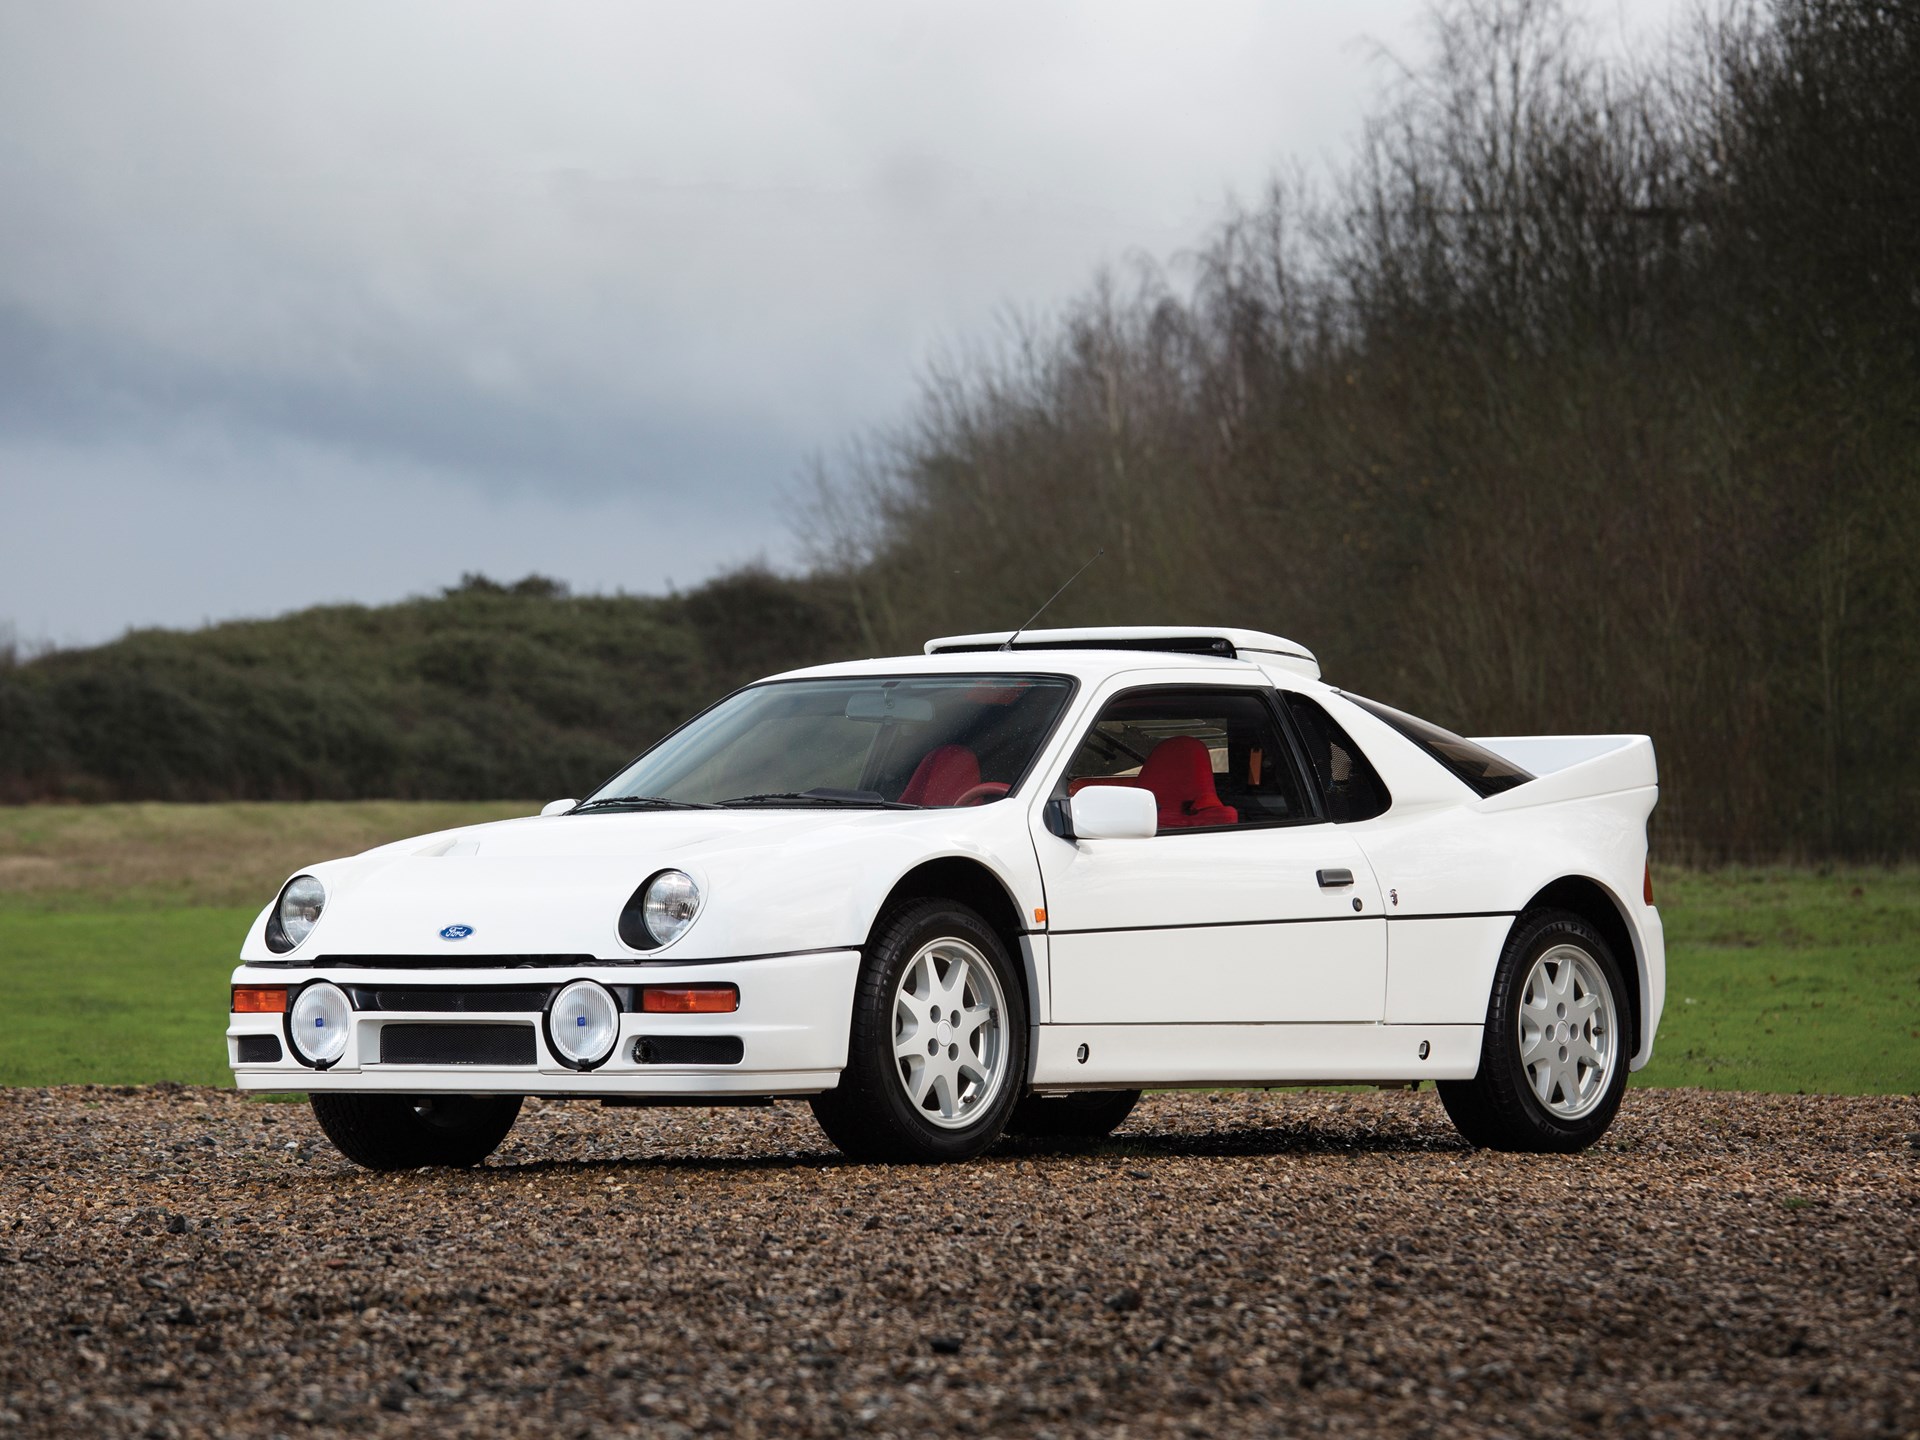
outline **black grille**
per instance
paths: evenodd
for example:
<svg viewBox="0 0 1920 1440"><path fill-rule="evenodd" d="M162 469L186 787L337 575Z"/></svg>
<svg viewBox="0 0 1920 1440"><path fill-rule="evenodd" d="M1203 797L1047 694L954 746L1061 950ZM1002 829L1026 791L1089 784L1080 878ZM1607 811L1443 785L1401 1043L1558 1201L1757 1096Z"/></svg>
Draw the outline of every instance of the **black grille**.
<svg viewBox="0 0 1920 1440"><path fill-rule="evenodd" d="M237 1040L238 1064L260 1064L281 1062L283 1055L281 1041L276 1035L241 1035Z"/></svg>
<svg viewBox="0 0 1920 1440"><path fill-rule="evenodd" d="M455 1013L519 1013L544 1011L552 992L552 986L496 987L373 986L350 985L344 987L355 1009L362 1011L425 1011Z"/></svg>
<svg viewBox="0 0 1920 1440"><path fill-rule="evenodd" d="M533 1026L505 1024L419 1024L388 1024L381 1028L380 1061L385 1064L467 1064L497 1066L532 1066L537 1061Z"/></svg>
<svg viewBox="0 0 1920 1440"><path fill-rule="evenodd" d="M609 963L588 955L570 954L541 955L466 953L454 944L446 950L425 954L383 955L334 955L316 956L311 963L314 967L336 967L422 969L464 968L471 969L500 969L560 967L577 968Z"/></svg>
<svg viewBox="0 0 1920 1440"><path fill-rule="evenodd" d="M635 1061L642 1064L689 1065L724 1065L741 1063L744 1052L743 1040L734 1036L676 1036L642 1036L636 1038L632 1051Z"/></svg>

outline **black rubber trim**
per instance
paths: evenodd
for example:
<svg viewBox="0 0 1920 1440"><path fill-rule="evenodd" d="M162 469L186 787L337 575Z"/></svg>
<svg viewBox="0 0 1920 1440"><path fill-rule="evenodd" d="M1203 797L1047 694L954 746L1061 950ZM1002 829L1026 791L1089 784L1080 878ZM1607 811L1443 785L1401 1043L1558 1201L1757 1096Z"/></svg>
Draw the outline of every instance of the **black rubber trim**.
<svg viewBox="0 0 1920 1440"><path fill-rule="evenodd" d="M341 986L356 1012L435 1012L465 1014L540 1013L546 1008L555 990L555 986L411 986L351 984Z"/></svg>
<svg viewBox="0 0 1920 1440"><path fill-rule="evenodd" d="M1322 917L1295 917L1246 921L1200 922L1182 924L1099 927L1080 929L1053 929L1036 933L1045 933L1053 936L1139 932L1144 931L1179 931L1220 928L1253 928L1270 926L1315 923L1363 922L1386 918L1378 915L1358 914L1342 914Z"/></svg>
<svg viewBox="0 0 1920 1440"><path fill-rule="evenodd" d="M576 967L624 963L620 961L603 961L589 955L511 955L449 956L441 954L381 955L346 955L328 954L297 962L277 962L284 967L320 968L325 967L415 969L504 969ZM242 962L261 966L276 962Z"/></svg>

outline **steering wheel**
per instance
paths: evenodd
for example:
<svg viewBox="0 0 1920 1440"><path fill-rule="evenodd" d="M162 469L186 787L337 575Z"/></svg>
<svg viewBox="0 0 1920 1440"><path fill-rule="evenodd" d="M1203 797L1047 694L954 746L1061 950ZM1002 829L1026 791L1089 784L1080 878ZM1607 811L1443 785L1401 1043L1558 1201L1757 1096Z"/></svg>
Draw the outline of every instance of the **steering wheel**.
<svg viewBox="0 0 1920 1440"><path fill-rule="evenodd" d="M1010 789L1010 784L1002 782L980 782L965 792L954 802L954 808L964 807L977 804L1006 795Z"/></svg>

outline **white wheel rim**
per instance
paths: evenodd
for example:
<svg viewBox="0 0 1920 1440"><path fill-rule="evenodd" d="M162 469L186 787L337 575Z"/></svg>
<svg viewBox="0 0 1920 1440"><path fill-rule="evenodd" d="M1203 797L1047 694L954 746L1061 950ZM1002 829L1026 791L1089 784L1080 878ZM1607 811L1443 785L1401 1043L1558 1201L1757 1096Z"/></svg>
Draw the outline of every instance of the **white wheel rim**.
<svg viewBox="0 0 1920 1440"><path fill-rule="evenodd" d="M1521 1065L1536 1099L1557 1120L1577 1120L1592 1111L1605 1096L1617 1061L1618 1033L1616 1002L1601 967L1590 953L1574 945L1560 945L1543 952L1530 968L1521 997L1517 1034Z"/></svg>
<svg viewBox="0 0 1920 1440"><path fill-rule="evenodd" d="M896 1074L909 1105L928 1123L944 1129L967 1129L991 1108L1005 1081L1007 1050L1004 997L995 971L978 949L959 938L940 938L923 947L904 968L894 999L893 1051Z"/></svg>

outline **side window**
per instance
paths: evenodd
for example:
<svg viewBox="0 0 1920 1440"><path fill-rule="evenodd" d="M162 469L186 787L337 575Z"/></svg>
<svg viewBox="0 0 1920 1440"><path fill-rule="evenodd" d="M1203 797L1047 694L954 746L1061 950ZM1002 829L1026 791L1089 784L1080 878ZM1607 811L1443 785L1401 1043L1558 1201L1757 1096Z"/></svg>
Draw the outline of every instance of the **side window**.
<svg viewBox="0 0 1920 1440"><path fill-rule="evenodd" d="M1160 832L1290 824L1316 818L1303 793L1291 751L1265 698L1257 692L1207 689L1138 691L1115 698L1099 715L1070 762L1066 775L1070 794L1092 785L1131 785L1151 790L1157 802Z"/></svg>
<svg viewBox="0 0 1920 1440"><path fill-rule="evenodd" d="M1299 731L1314 777L1323 795L1328 818L1338 823L1370 819L1384 812L1392 802L1386 786L1362 752L1322 706L1305 695L1284 690L1280 694Z"/></svg>

